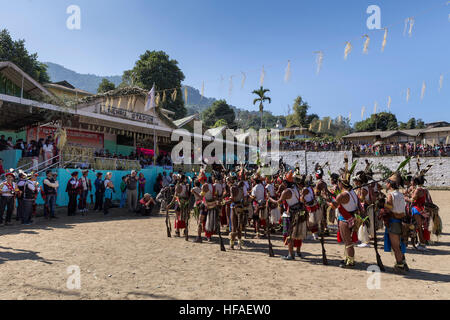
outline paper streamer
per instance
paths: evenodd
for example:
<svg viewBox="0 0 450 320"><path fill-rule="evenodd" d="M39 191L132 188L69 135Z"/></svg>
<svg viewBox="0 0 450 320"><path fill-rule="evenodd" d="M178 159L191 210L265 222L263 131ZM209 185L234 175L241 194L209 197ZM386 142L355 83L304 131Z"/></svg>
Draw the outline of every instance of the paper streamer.
<svg viewBox="0 0 450 320"><path fill-rule="evenodd" d="M131 110L130 109L132 98L132 96L129 96L128 99L127 106L127 110Z"/></svg>
<svg viewBox="0 0 450 320"><path fill-rule="evenodd" d="M363 50L363 54L368 54L368 48L370 41L370 37L366 34L362 36L364 37L362 38L366 38L366 39L364 43Z"/></svg>
<svg viewBox="0 0 450 320"><path fill-rule="evenodd" d="M265 73L264 66L263 66L261 71L260 80L260 85L263 86L265 77Z"/></svg>
<svg viewBox="0 0 450 320"><path fill-rule="evenodd" d="M186 105L188 102L188 94L187 87L184 88L185 103Z"/></svg>
<svg viewBox="0 0 450 320"><path fill-rule="evenodd" d="M406 102L409 102L410 96L411 91L409 87L407 90L406 97Z"/></svg>
<svg viewBox="0 0 450 320"><path fill-rule="evenodd" d="M205 89L204 85L204 81L202 81L201 95L201 99L199 100L202 100L204 96L204 87Z"/></svg>
<svg viewBox="0 0 450 320"><path fill-rule="evenodd" d="M291 64L290 60L288 60L288 64L285 71L285 75L284 80L286 83L290 80L291 76Z"/></svg>
<svg viewBox="0 0 450 320"><path fill-rule="evenodd" d="M313 123L311 122L309 127L309 131L312 131Z"/></svg>
<svg viewBox="0 0 450 320"><path fill-rule="evenodd" d="M164 103L166 100L166 90L164 90L163 93L162 102Z"/></svg>
<svg viewBox="0 0 450 320"><path fill-rule="evenodd" d="M122 97L120 97L118 103L117 107L120 108L121 105Z"/></svg>
<svg viewBox="0 0 450 320"><path fill-rule="evenodd" d="M439 84L439 92L440 92L443 86L444 75L442 74L440 75Z"/></svg>
<svg viewBox="0 0 450 320"><path fill-rule="evenodd" d="M174 90L171 96L173 102L174 101L175 101L177 97L177 89L174 89Z"/></svg>
<svg viewBox="0 0 450 320"><path fill-rule="evenodd" d="M378 113L377 112L378 105L377 101L375 101L374 106L374 114Z"/></svg>
<svg viewBox="0 0 450 320"><path fill-rule="evenodd" d="M156 95L155 100L155 105L158 106L159 106L160 102L160 95L159 91Z"/></svg>
<svg viewBox="0 0 450 320"><path fill-rule="evenodd" d="M405 19L405 23L403 35L405 36L408 29L409 38L410 37L412 36L412 32L413 26L415 21L413 17L410 17ZM409 25L409 31L408 28L408 23Z"/></svg>
<svg viewBox="0 0 450 320"><path fill-rule="evenodd" d="M338 118L338 122L340 125L342 121L342 117L340 114Z"/></svg>
<svg viewBox="0 0 450 320"><path fill-rule="evenodd" d="M388 29L386 28L384 28L385 31L383 39L381 51L384 52L385 47L387 42Z"/></svg>
<svg viewBox="0 0 450 320"><path fill-rule="evenodd" d="M389 113L390 112L391 102L392 101L391 96L388 96L388 104L387 105Z"/></svg>
<svg viewBox="0 0 450 320"><path fill-rule="evenodd" d="M361 119L364 120L365 106L363 106L361 110Z"/></svg>
<svg viewBox="0 0 450 320"><path fill-rule="evenodd" d="M426 84L424 80L423 82L421 92L421 100L423 100L425 94L426 88Z"/></svg>
<svg viewBox="0 0 450 320"><path fill-rule="evenodd" d="M352 49L352 46L350 42L346 42L346 44L344 52L344 59L347 60L347 58Z"/></svg>
<svg viewBox="0 0 450 320"><path fill-rule="evenodd" d="M231 98L233 87L233 79L232 81L233 76L230 76L229 83L229 95Z"/></svg>
<svg viewBox="0 0 450 320"><path fill-rule="evenodd" d="M351 122L352 115L350 111L349 116L349 122Z"/></svg>
<svg viewBox="0 0 450 320"><path fill-rule="evenodd" d="M246 78L246 74L243 72L241 72L242 76L241 89L243 89L245 85Z"/></svg>
<svg viewBox="0 0 450 320"><path fill-rule="evenodd" d="M316 73L319 74L321 70L323 62L323 52L321 51L316 51L314 52L317 56L316 55L316 60L317 68Z"/></svg>
<svg viewBox="0 0 450 320"><path fill-rule="evenodd" d="M321 132L322 126L322 121L319 120L319 125L318 132Z"/></svg>
<svg viewBox="0 0 450 320"><path fill-rule="evenodd" d="M328 122L328 130L332 129L331 128L331 124L332 122L331 117Z"/></svg>

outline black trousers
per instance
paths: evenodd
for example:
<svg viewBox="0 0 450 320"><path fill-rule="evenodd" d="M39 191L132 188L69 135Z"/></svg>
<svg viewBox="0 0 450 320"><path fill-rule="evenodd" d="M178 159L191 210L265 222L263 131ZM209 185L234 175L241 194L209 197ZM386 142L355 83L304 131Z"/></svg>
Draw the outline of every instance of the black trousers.
<svg viewBox="0 0 450 320"><path fill-rule="evenodd" d="M105 198L105 201L103 207L104 214L107 215L109 212L109 208L113 207L112 206L112 200L109 198Z"/></svg>
<svg viewBox="0 0 450 320"><path fill-rule="evenodd" d="M68 211L68 216L72 216L75 215L77 206L77 198L78 194L73 194L69 193L68 196L69 196Z"/></svg>
<svg viewBox="0 0 450 320"><path fill-rule="evenodd" d="M33 209L34 199L24 199L22 205L23 205L22 210L22 224L26 224L31 222L32 212L33 214Z"/></svg>
<svg viewBox="0 0 450 320"><path fill-rule="evenodd" d="M95 203L94 210L102 210L103 208L103 200L104 194L100 192L96 192L95 195Z"/></svg>
<svg viewBox="0 0 450 320"><path fill-rule="evenodd" d="M0 223L3 223L4 220L3 217L5 209L6 207L6 217L5 222L11 222L12 212L13 212L15 196L1 196L0 199Z"/></svg>

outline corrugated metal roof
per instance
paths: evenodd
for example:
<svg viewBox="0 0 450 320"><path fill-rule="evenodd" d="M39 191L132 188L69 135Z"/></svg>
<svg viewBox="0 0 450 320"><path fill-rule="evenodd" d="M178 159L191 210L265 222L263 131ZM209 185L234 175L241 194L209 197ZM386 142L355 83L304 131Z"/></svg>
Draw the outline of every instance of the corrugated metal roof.
<svg viewBox="0 0 450 320"><path fill-rule="evenodd" d="M23 85L24 91L32 95L37 95L41 93L51 96L54 95L51 93L39 83L13 63L8 61L4 61L0 63L0 71L4 76L10 80L19 87L22 87L22 79L24 80Z"/></svg>

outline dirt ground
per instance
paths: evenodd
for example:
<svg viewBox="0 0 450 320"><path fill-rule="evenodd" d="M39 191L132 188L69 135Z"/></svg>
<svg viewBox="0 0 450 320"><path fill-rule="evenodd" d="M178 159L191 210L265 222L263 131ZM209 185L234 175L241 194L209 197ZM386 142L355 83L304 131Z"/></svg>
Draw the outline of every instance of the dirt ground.
<svg viewBox="0 0 450 320"><path fill-rule="evenodd" d="M422 254L408 247L407 258L411 270L408 275L393 274L394 256L379 250L387 272L380 274L380 289L368 289L367 282L370 275L366 268L376 263L374 248L356 248L356 270L343 270L338 267L343 255L343 245L337 244L335 235L325 238L329 265L324 267L321 262L321 247L319 242L306 241L303 247L304 260L286 261L279 258L288 251L278 234L272 237L276 258L269 258L266 239L255 240L250 232L244 250L228 251L228 237L225 237L227 252L220 252L218 242L198 244L186 241L182 238L167 238L164 215L147 218L134 216L124 210L116 209L106 218L101 213L92 213L87 216L67 217L64 211L59 213L60 219L49 222L39 217L32 226L17 225L0 228L0 299L239 299L243 300L254 299L450 299L450 191L433 191L432 196L439 207L444 226L444 233L437 244L429 247L429 251ZM69 276L67 268L74 265L79 266L81 279L80 289L68 289L67 282ZM382 236L380 232L378 237L381 244Z"/></svg>

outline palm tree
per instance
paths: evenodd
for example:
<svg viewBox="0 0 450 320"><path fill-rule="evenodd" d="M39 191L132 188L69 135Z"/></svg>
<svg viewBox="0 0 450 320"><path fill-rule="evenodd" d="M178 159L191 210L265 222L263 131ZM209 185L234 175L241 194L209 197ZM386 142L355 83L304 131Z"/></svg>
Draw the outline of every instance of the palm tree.
<svg viewBox="0 0 450 320"><path fill-rule="evenodd" d="M260 103L259 105L259 109L261 117L261 129L263 126L263 109L264 111L263 103L267 100L270 104L271 102L271 98L264 95L271 90L267 89L264 89L262 85L260 88L261 89L255 90L251 93L254 94L258 96L258 98L255 98L253 102L253 106L254 105L258 102Z"/></svg>

